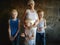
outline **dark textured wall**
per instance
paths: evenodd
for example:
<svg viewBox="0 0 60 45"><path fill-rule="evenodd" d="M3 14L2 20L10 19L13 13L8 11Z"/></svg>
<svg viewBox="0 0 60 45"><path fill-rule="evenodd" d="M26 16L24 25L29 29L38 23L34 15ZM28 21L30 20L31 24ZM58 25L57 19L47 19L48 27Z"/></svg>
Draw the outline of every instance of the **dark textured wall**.
<svg viewBox="0 0 60 45"><path fill-rule="evenodd" d="M36 4L35 7L36 11L37 10L41 8L45 10L45 17L47 21L47 27L46 32L47 42L59 42L58 45L60 42L60 0L34 0ZM4 44L9 44L8 32L7 30L8 26L9 13L8 13L11 8L16 8L18 10L19 14L19 17L22 21L22 16L24 12L27 7L27 1L29 0L0 0L0 43L3 42L2 45ZM7 42L8 42L8 43L7 43Z"/></svg>

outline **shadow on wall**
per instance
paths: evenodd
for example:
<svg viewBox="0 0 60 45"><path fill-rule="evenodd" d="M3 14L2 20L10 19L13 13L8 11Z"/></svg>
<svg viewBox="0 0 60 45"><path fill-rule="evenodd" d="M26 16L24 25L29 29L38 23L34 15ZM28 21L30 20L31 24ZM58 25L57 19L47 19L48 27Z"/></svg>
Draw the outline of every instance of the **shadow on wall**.
<svg viewBox="0 0 60 45"><path fill-rule="evenodd" d="M60 23L58 21L56 24L47 26L46 33L47 37L47 41L54 42L59 42L60 44Z"/></svg>
<svg viewBox="0 0 60 45"><path fill-rule="evenodd" d="M3 9L1 16L0 17L0 44L3 45L8 45L9 44L8 31L8 22L9 16L8 12L3 12L4 11Z"/></svg>

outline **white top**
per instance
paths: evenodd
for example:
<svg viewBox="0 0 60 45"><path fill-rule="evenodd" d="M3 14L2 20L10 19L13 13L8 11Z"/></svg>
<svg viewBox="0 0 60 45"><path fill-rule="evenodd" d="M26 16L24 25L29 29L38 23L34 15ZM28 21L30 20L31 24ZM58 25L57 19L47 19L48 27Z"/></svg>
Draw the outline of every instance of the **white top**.
<svg viewBox="0 0 60 45"><path fill-rule="evenodd" d="M34 24L34 23L38 18L37 11L36 13L35 9L33 13L31 10L27 9L26 12L27 16L26 14L26 19L29 19L32 24Z"/></svg>
<svg viewBox="0 0 60 45"><path fill-rule="evenodd" d="M33 25L35 22L38 18L37 11L36 13L35 9L33 13L30 9L27 9L26 12L27 16L26 14L26 20L30 20L27 22L31 22ZM35 37L37 27L33 27L29 30L25 30L25 33L30 36L34 35L34 39L33 39L34 41Z"/></svg>
<svg viewBox="0 0 60 45"><path fill-rule="evenodd" d="M39 33L45 33L44 24L44 20L41 20L38 25L37 28L38 28L37 31Z"/></svg>

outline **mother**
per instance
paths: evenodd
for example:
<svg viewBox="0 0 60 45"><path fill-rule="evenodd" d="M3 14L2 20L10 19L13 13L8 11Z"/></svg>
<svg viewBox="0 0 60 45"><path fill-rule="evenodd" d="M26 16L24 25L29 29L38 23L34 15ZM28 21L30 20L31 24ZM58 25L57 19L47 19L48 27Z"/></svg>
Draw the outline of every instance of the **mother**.
<svg viewBox="0 0 60 45"><path fill-rule="evenodd" d="M29 8L27 9L26 10L24 14L24 24L26 37L26 45L35 45L36 35L36 33L37 25L39 21L37 13L35 9L34 10L35 2L33 0L30 0L29 2L28 0L28 4Z"/></svg>

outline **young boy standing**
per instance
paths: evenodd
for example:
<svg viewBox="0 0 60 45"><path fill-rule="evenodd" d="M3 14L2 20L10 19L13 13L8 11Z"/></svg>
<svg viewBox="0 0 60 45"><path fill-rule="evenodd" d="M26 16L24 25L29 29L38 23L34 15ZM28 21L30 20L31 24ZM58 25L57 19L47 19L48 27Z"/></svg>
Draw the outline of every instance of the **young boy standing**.
<svg viewBox="0 0 60 45"><path fill-rule="evenodd" d="M19 45L19 37L20 25L20 21L17 17L18 15L18 11L16 9L12 9L11 12L11 17L8 22L9 26L8 30L9 36L9 38L12 43L12 45Z"/></svg>
<svg viewBox="0 0 60 45"><path fill-rule="evenodd" d="M38 10L39 22L38 27L37 25L37 29L36 40L36 44L39 45L46 45L45 34L46 22L47 21L43 18L44 14L44 11L42 10Z"/></svg>

